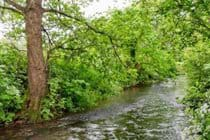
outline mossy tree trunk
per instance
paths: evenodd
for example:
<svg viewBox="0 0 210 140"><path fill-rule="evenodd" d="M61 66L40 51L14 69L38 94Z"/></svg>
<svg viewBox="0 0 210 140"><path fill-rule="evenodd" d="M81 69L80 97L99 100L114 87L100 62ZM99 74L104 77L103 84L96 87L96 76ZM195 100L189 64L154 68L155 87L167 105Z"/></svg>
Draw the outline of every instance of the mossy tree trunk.
<svg viewBox="0 0 210 140"><path fill-rule="evenodd" d="M26 109L29 120L35 122L38 120L39 116L41 99L45 96L47 89L46 91L47 85L47 74L44 60L42 44L42 19L43 13L42 4L42 0L27 0L27 3L25 15L25 25L27 41L27 47L28 67L28 84L29 90Z"/></svg>

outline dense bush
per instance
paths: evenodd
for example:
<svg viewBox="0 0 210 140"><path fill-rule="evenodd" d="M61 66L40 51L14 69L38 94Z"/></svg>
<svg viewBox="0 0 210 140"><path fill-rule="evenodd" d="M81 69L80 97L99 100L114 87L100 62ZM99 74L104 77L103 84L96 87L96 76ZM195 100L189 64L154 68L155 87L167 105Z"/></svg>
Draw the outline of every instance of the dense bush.
<svg viewBox="0 0 210 140"><path fill-rule="evenodd" d="M43 102L43 108L41 113L44 119L49 119L55 116L60 115L65 112L72 112L83 111L98 105L102 100L106 99L111 96L118 94L122 89L125 86L131 81L136 78L135 71L130 70L126 71L126 69L118 71L118 69L114 69L114 67L110 67L109 71L103 71L102 68L96 68L90 65L88 65L83 62L74 60L70 61L61 59L53 62L50 68L50 79L49 84L50 88L50 92ZM115 65L119 65L121 68L120 64L112 64Z"/></svg>
<svg viewBox="0 0 210 140"><path fill-rule="evenodd" d="M176 73L176 67L175 60L167 51L161 50L158 48L154 48L157 46L153 47L141 48L141 51L138 57L139 62L141 67L139 71L138 79L140 82L144 82L152 79L153 80L162 80L168 77L175 77Z"/></svg>
<svg viewBox="0 0 210 140"><path fill-rule="evenodd" d="M106 65L110 68L105 70L104 71L104 66L99 64L97 67L77 59L69 60L61 59L53 60L50 67L49 93L43 102L42 107L42 117L47 120L56 116L62 115L65 112L72 112L83 111L98 105L102 100L106 99L111 96L119 94L123 88L131 85L136 84L139 82L143 83L149 80L162 80L175 74L175 67L174 60L168 56L167 52L150 51L144 49L145 52L139 55L139 60L143 59L142 60L145 64L141 64L141 69L131 68L124 68L121 64L114 61Z"/></svg>
<svg viewBox="0 0 210 140"><path fill-rule="evenodd" d="M25 89L24 85L26 84L26 77L25 62L24 55L20 54L17 50L11 49L10 45L1 43L3 44L0 44L0 123L5 122L11 122L15 117L15 113L16 113L21 110L23 102L23 94Z"/></svg>
<svg viewBox="0 0 210 140"><path fill-rule="evenodd" d="M194 117L193 121L196 127L198 127L201 129L197 129L197 134L202 135L202 139L210 139L210 52L209 41L201 41L196 44L194 48L190 48L186 49L185 54L185 60L186 58L185 65L186 69L189 79L190 89L189 87L188 93L184 99L183 98L183 103L185 103L186 104L188 113Z"/></svg>

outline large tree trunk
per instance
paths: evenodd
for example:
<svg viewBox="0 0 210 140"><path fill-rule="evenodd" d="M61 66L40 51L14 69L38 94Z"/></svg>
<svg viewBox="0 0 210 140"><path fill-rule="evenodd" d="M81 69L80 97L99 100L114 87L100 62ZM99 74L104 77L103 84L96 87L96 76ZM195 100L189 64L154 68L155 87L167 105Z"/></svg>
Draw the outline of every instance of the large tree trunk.
<svg viewBox="0 0 210 140"><path fill-rule="evenodd" d="M28 116L30 120L36 122L39 117L41 99L45 96L46 92L47 84L47 77L44 59L43 53L42 42L42 14L43 16L42 9L42 0L27 0L27 10L25 13L26 32L27 40L27 47L28 67L28 76L29 92L27 102L27 106L26 111L28 112Z"/></svg>

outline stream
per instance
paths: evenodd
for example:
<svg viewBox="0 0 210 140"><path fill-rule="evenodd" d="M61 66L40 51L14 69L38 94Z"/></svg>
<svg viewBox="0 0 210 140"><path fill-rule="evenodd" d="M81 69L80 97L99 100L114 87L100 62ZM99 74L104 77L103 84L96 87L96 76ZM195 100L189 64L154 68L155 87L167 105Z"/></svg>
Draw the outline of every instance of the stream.
<svg viewBox="0 0 210 140"><path fill-rule="evenodd" d="M188 118L184 114L182 105L177 103L177 98L182 98L186 92L187 82L186 78L183 75L174 80L168 80L164 82L153 84L154 85L138 88L132 88L127 90L119 96L113 98L94 109L83 113L74 114L52 122L47 122L42 124L19 126L12 128L0 128L0 140L116 140L163 140L184 140L184 133L183 129L188 125L187 122Z"/></svg>

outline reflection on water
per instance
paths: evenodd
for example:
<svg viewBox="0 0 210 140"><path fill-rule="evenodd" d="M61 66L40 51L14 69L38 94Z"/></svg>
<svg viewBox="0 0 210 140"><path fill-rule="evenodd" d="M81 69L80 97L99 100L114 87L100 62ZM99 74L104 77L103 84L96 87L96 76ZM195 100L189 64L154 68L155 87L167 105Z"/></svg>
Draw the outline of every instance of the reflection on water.
<svg viewBox="0 0 210 140"><path fill-rule="evenodd" d="M14 128L2 129L0 132L0 139L7 140L13 139L20 140L90 140L108 140L112 139L145 140L182 140L182 131L186 123L187 118L184 115L181 105L176 103L176 98L184 96L186 85L186 79L183 77L179 77L175 82L170 80L166 82L155 84L152 86L139 89L136 88L127 90L125 93L120 96L113 99L107 103L96 109L82 114L75 114L59 120L55 122L48 123L41 125L41 124L34 126L27 126L19 128Z"/></svg>

